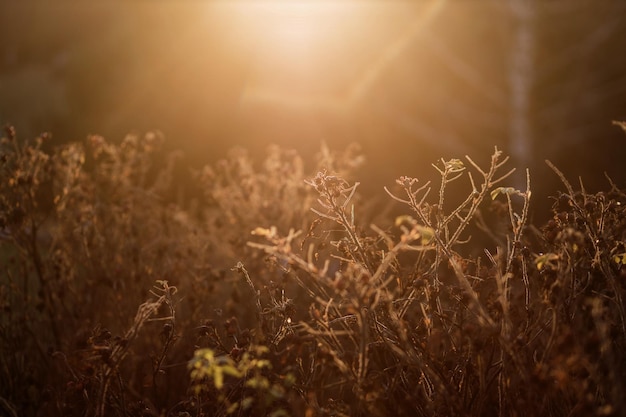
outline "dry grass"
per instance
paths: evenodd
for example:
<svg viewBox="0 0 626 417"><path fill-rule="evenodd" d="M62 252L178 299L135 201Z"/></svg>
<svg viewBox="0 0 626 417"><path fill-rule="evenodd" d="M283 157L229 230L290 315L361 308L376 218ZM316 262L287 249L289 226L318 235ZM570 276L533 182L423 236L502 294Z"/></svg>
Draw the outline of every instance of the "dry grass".
<svg viewBox="0 0 626 417"><path fill-rule="evenodd" d="M0 237L2 272L0 279L0 409L3 415L45 416L386 415L428 416L441 415L560 416L625 414L626 325L623 301L626 275L626 194L609 180L609 191L589 195L581 182L578 191L549 163L566 188L555 200L552 219L540 228L529 224L531 197L530 172L524 191L507 186L507 158L496 148L488 166L480 166L470 158L437 161L438 185L403 176L385 190L398 215L380 221L350 175L362 158L354 147L335 153L323 147L311 176L298 154L273 147L259 166L242 150L234 150L224 161L192 174L193 198L180 198L174 173L181 155L163 155L160 135L130 136L117 146L97 136L46 153L41 149L46 137L25 144L8 128L0 149ZM451 184L467 193L451 195Z"/></svg>

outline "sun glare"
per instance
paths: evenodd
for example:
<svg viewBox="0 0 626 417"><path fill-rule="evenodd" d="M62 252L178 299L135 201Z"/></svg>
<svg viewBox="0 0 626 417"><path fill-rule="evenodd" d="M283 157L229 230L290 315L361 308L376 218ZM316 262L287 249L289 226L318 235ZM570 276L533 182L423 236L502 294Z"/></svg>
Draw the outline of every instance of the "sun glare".
<svg viewBox="0 0 626 417"><path fill-rule="evenodd" d="M333 22L333 13L335 8L326 3L318 4L307 2L298 3L290 2L275 2L250 6L250 17L256 21L263 34L259 42L267 43L267 47L279 52L294 54L305 52L319 42L336 28L337 21Z"/></svg>
<svg viewBox="0 0 626 417"><path fill-rule="evenodd" d="M246 32L246 35L254 37L255 46L261 50L285 57L304 54L326 42L331 42L341 35L342 27L354 14L357 9L357 4L352 2L300 1L284 1L236 2L232 5L234 17Z"/></svg>
<svg viewBox="0 0 626 417"><path fill-rule="evenodd" d="M285 106L291 109L317 107L337 110L344 109L360 98L364 92L389 64L410 44L416 29L425 25L443 0L432 0L419 7L409 3L392 3L357 1L299 1L295 0L261 1L240 1L224 4L225 11L237 34L250 51L250 69L242 97L242 104L265 104Z"/></svg>
<svg viewBox="0 0 626 417"><path fill-rule="evenodd" d="M242 98L242 104L281 103L293 110L320 100L327 101L345 85L347 76L345 69L351 66L343 64L354 51L351 43L358 34L365 33L366 20L362 8L357 2L297 1L282 1L236 2L231 10L233 19L250 50L250 70Z"/></svg>

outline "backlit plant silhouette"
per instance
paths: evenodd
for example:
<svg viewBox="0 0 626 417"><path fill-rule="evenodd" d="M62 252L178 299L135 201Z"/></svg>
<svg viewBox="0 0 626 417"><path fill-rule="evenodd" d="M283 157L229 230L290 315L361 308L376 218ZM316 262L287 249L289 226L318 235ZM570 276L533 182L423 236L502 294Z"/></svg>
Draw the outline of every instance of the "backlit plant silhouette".
<svg viewBox="0 0 626 417"><path fill-rule="evenodd" d="M625 413L626 317L624 307L626 268L626 194L609 179L609 191L590 194L581 183L577 191L556 167L547 162L566 189L555 196L551 219L544 225L531 225L531 174L526 172L526 189L510 187L506 156L496 148L486 167L470 159L441 159L433 165L438 184L404 176L373 198L362 195L353 171L363 160L355 146L338 153L324 146L311 170L297 153L272 146L264 159L256 160L239 148L215 165L194 171L181 181L182 154L164 154L161 134L130 135L117 145L96 136L44 152L47 136L23 143L9 127L0 148L0 308L0 409L3 415L92 416L336 415L364 416L507 415L621 415ZM388 199L393 206L389 212L372 213L372 198Z"/></svg>

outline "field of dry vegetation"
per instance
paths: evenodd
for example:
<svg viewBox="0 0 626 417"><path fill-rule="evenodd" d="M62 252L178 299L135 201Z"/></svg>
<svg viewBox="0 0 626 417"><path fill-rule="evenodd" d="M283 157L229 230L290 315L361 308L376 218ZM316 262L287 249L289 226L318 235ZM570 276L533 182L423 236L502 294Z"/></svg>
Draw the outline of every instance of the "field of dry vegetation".
<svg viewBox="0 0 626 417"><path fill-rule="evenodd" d="M295 152L271 146L264 158L255 159L239 148L218 163L192 173L183 193L175 173L182 155L162 152L160 134L130 135L117 145L97 136L46 151L46 135L25 143L8 127L0 148L0 416L307 416L626 416L626 193L608 177L606 192L587 193L583 181L571 181L548 162L563 188L555 191L549 222L532 225L532 172L521 190L511 185L508 157L496 149L485 167L470 158L432 160L437 182L402 176L375 196L362 196L352 172L363 162L357 146L338 151L322 148L311 170Z"/></svg>

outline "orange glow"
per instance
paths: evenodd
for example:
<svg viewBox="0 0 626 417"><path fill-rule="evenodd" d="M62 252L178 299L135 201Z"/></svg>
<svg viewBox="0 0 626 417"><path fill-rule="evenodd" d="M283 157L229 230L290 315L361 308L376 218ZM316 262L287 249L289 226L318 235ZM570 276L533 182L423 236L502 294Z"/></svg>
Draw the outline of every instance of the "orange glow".
<svg viewBox="0 0 626 417"><path fill-rule="evenodd" d="M239 6L238 11L241 16L244 27L249 27L258 40L257 46L270 53L272 58L291 60L295 57L302 59L318 45L332 40L339 35L341 22L348 15L354 12L354 3L303 2L282 1L280 2L266 2L254 4L244 4Z"/></svg>
<svg viewBox="0 0 626 417"><path fill-rule="evenodd" d="M251 49L251 68L240 102L245 105L268 105L294 109L321 109L337 112L348 110L365 94L387 67L414 40L416 33L425 27L446 0L433 0L423 3L418 7L410 3L392 3L353 1L282 1L239 2L222 4L222 13L235 27L235 31Z"/></svg>

